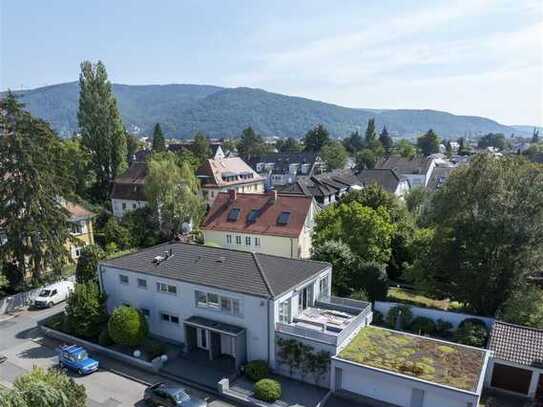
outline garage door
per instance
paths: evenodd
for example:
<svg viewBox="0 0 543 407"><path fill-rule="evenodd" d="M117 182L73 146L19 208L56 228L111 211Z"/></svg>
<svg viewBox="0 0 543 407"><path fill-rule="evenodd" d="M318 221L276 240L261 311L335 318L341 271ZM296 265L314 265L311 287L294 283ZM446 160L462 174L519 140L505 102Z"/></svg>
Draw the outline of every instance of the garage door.
<svg viewBox="0 0 543 407"><path fill-rule="evenodd" d="M523 394L528 394L532 373L530 370L495 363L493 369L491 385L494 387Z"/></svg>

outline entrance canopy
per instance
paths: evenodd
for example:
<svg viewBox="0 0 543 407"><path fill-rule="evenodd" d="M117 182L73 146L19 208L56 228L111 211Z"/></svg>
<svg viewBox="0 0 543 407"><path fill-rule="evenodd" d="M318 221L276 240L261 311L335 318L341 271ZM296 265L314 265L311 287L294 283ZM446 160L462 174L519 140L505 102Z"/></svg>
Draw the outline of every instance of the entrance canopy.
<svg viewBox="0 0 543 407"><path fill-rule="evenodd" d="M192 316L184 321L185 324L199 328L206 329L215 332L227 335L234 336L239 336L243 334L245 330L245 328L209 319L197 316Z"/></svg>

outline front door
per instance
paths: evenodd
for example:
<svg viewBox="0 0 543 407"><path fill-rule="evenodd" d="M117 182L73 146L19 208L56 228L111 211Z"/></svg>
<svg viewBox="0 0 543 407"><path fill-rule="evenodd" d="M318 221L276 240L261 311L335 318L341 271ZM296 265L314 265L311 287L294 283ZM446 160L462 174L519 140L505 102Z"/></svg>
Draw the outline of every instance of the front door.
<svg viewBox="0 0 543 407"><path fill-rule="evenodd" d="M201 328L197 328L197 347L206 350L210 349L209 348L207 330Z"/></svg>

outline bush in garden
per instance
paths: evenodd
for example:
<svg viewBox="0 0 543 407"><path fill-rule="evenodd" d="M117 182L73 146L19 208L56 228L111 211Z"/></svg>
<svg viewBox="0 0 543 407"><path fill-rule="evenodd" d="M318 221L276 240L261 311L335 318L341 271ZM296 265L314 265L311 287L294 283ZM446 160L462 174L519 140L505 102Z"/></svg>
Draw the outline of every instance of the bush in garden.
<svg viewBox="0 0 543 407"><path fill-rule="evenodd" d="M102 346L110 346L114 344L114 343L109 334L108 329L106 326L101 332L98 338L98 343Z"/></svg>
<svg viewBox="0 0 543 407"><path fill-rule="evenodd" d="M82 248L80 256L78 259L75 274L77 284L78 283L84 283L90 281L98 282L97 269L97 263L105 257L105 252L99 247L95 245L88 245Z"/></svg>
<svg viewBox="0 0 543 407"><path fill-rule="evenodd" d="M417 334L424 335L431 335L435 334L436 330L436 323L432 319L425 317L420 316L415 318L414 318L409 327L410 331L411 331Z"/></svg>
<svg viewBox="0 0 543 407"><path fill-rule="evenodd" d="M486 330L486 325L484 321L478 318L466 318L459 324L459 328L462 328L465 324L470 323L468 324L476 325L480 326Z"/></svg>
<svg viewBox="0 0 543 407"><path fill-rule="evenodd" d="M143 315L137 310L135 308L123 305L114 310L108 322L108 331L111 338L116 344L131 346L137 346L142 344L148 333L148 328L147 321Z"/></svg>
<svg viewBox="0 0 543 407"><path fill-rule="evenodd" d="M377 310L373 310L373 313L372 324L377 325L384 325L384 317L382 313L381 312Z"/></svg>
<svg viewBox="0 0 543 407"><path fill-rule="evenodd" d="M258 381L255 385L255 397L260 400L269 402L273 402L277 400L281 397L282 392L280 383L275 380L271 379L263 379Z"/></svg>
<svg viewBox="0 0 543 407"><path fill-rule="evenodd" d="M105 306L106 296L101 293L98 286L95 282L90 281L82 284L76 284L73 292L67 299L65 323L63 329L66 333L71 333L84 338L97 338L107 320L107 315Z"/></svg>
<svg viewBox="0 0 543 407"><path fill-rule="evenodd" d="M245 372L249 379L255 382L257 382L265 378L269 375L269 368L266 362L262 360L255 360L248 363L245 368Z"/></svg>
<svg viewBox="0 0 543 407"><path fill-rule="evenodd" d="M452 335L452 330L453 326L450 322L440 319L439 318L436 322L436 335L443 338L450 338Z"/></svg>
<svg viewBox="0 0 543 407"><path fill-rule="evenodd" d="M459 343L471 346L480 347L485 347L488 336L488 331L485 325L478 322L472 321L474 320L468 321L464 320L460 325L454 334L454 340Z"/></svg>
<svg viewBox="0 0 543 407"><path fill-rule="evenodd" d="M160 356L166 353L166 349L164 345L162 343L152 340L148 339L144 341L143 346L143 350L147 356L149 360L152 360L159 356Z"/></svg>
<svg viewBox="0 0 543 407"><path fill-rule="evenodd" d="M413 317L410 307L407 305L399 305L391 308L388 312L386 318L386 324L389 328L396 329L398 318L400 315L400 329L407 329L412 321Z"/></svg>

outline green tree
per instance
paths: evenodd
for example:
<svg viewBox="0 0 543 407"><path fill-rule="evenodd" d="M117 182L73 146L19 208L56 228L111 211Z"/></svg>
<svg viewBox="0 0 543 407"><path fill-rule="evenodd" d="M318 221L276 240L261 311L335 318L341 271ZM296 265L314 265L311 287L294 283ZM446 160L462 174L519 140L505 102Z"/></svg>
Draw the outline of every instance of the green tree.
<svg viewBox="0 0 543 407"><path fill-rule="evenodd" d="M365 133L365 142L366 146L372 146L378 139L377 133L375 125L375 120L376 119L372 118L368 120L368 124Z"/></svg>
<svg viewBox="0 0 543 407"><path fill-rule="evenodd" d="M303 139L304 147L305 151L309 151L320 152L323 146L331 141L330 136L328 130L321 124L319 124L307 132Z"/></svg>
<svg viewBox="0 0 543 407"><path fill-rule="evenodd" d="M180 232L182 223L189 222L198 225L204 213L204 205L199 193L199 184L192 169L188 163L184 162L179 165L173 153L169 152L153 156L148 163L148 174L146 178L145 191L150 207L154 210L158 217L161 230L170 237Z"/></svg>
<svg viewBox="0 0 543 407"><path fill-rule="evenodd" d="M385 151L385 154L390 155L394 146L394 142L392 138L389 134L386 128L386 126L384 126L379 136L379 141L383 147Z"/></svg>
<svg viewBox="0 0 543 407"><path fill-rule="evenodd" d="M239 155L242 159L249 162L252 158L257 157L267 151L267 147L263 138L261 135L256 134L254 130L250 126L249 128L244 129L239 142L237 148Z"/></svg>
<svg viewBox="0 0 543 407"><path fill-rule="evenodd" d="M512 293L512 294L501 306L497 316L501 320L507 322L531 327L539 329L543 329L543 289L532 285L527 285Z"/></svg>
<svg viewBox="0 0 543 407"><path fill-rule="evenodd" d="M87 245L82 249L79 257L77 263L75 275L77 283L84 283L91 281L98 282L97 270L98 262L104 258L105 254L103 250L98 246L94 245Z"/></svg>
<svg viewBox="0 0 543 407"><path fill-rule="evenodd" d="M421 186L416 186L418 187L411 188L405 196L404 198L407 208L411 214L418 218L421 214L425 205L429 199L429 192L425 188Z"/></svg>
<svg viewBox="0 0 543 407"><path fill-rule="evenodd" d="M134 346L141 345L148 334L148 327L146 318L137 310L135 308L123 305L114 309L108 322L108 330L110 338L116 343L121 345Z"/></svg>
<svg viewBox="0 0 543 407"><path fill-rule="evenodd" d="M312 259L320 261L329 262L332 266L333 270L332 289L333 294L341 297L350 295L352 291L353 269L356 261L356 257L352 252L349 246L341 241L330 240L323 242L317 246L313 246Z"/></svg>
<svg viewBox="0 0 543 407"><path fill-rule="evenodd" d="M416 150L414 146L408 140L402 139L398 142L397 148L400 155L402 157L411 159L412 158L416 155Z"/></svg>
<svg viewBox="0 0 543 407"><path fill-rule="evenodd" d="M78 118L83 145L87 148L91 155L91 160L96 179L93 197L100 202L106 201L109 197L111 181L119 174L125 171L127 167L127 154L126 133L117 108L116 100L113 95L105 67L100 61L95 65L88 61L81 62L79 109Z"/></svg>
<svg viewBox="0 0 543 407"><path fill-rule="evenodd" d="M457 168L450 176L444 186L434 193L429 218L435 229L428 256L420 260L426 272L420 277L435 295L459 301L472 311L485 315L494 315L497 310L514 292L523 287L528 277L541 269L543 248L543 185L543 170L541 166L529 163L521 157L502 157L498 159L489 154L478 154L469 165Z"/></svg>
<svg viewBox="0 0 543 407"><path fill-rule="evenodd" d="M68 180L70 180L71 193L83 198L90 198L89 191L95 181L94 173L91 164L91 156L89 152L82 144L80 137L74 137L63 141L64 149L64 158L66 166L66 171L65 175Z"/></svg>
<svg viewBox="0 0 543 407"><path fill-rule="evenodd" d="M430 128L424 135L417 137L417 146L418 148L424 156L428 156L435 153L439 152L440 139L438 135Z"/></svg>
<svg viewBox="0 0 543 407"><path fill-rule="evenodd" d="M106 300L106 296L101 293L97 284L92 281L81 284L76 284L74 291L67 299L66 312L66 322L65 326L76 335L86 338L97 338L103 326L107 320L107 314L105 304Z"/></svg>
<svg viewBox="0 0 543 407"><path fill-rule="evenodd" d="M110 217L106 223L103 229L104 237L106 245L114 243L116 247L122 250L126 250L133 246L132 243L132 239L127 228L119 223L116 218Z"/></svg>
<svg viewBox="0 0 543 407"><path fill-rule="evenodd" d="M356 202L351 202L330 206L323 210L317 215L313 238L313 243L316 248L328 241L332 240L345 242L350 248L353 253L365 262L387 263L391 255L391 241L395 228L386 209L381 207L376 210Z"/></svg>
<svg viewBox="0 0 543 407"><path fill-rule="evenodd" d="M153 132L152 147L152 151L155 153L165 152L166 150L166 145L165 138L160 125L159 123L156 123Z"/></svg>
<svg viewBox="0 0 543 407"><path fill-rule="evenodd" d="M127 133L126 135L127 143L127 158L128 164L130 164L134 161L134 157L137 151L143 148L142 144L135 135Z"/></svg>
<svg viewBox="0 0 543 407"><path fill-rule="evenodd" d="M331 141L322 147L320 155L322 159L326 162L328 170L340 169L344 168L347 162L347 152L341 142L337 141Z"/></svg>
<svg viewBox="0 0 543 407"><path fill-rule="evenodd" d="M279 139L276 143L276 147L279 152L284 153L296 153L301 151L302 147L299 141L296 139L292 137L288 137L287 139Z"/></svg>
<svg viewBox="0 0 543 407"><path fill-rule="evenodd" d="M358 170L369 169L373 169L377 162L377 157L374 152L370 149L365 148L359 151L356 155L356 167Z"/></svg>
<svg viewBox="0 0 543 407"><path fill-rule="evenodd" d="M531 142L531 143L536 144L538 144L540 140L539 133L539 129L534 128L532 137Z"/></svg>
<svg viewBox="0 0 543 407"><path fill-rule="evenodd" d="M69 192L70 187L65 178L65 168L63 145L46 123L31 116L25 111L10 92L6 98L0 101L0 184L0 216L4 233L7 241L0 246L0 261L5 264L11 263L17 276L16 280L21 281L29 274L37 281L47 272L60 273L69 255L64 243L71 238L67 226L68 214L60 198Z"/></svg>
<svg viewBox="0 0 543 407"><path fill-rule="evenodd" d="M364 140L357 130L353 132L347 137L343 140L343 144L347 151L352 154L355 154L364 147Z"/></svg>
<svg viewBox="0 0 543 407"><path fill-rule="evenodd" d="M145 206L126 213L123 218L121 224L127 229L132 241L132 245L136 247L149 247L158 244L161 240L159 230L159 225L157 217L154 211L149 206Z"/></svg>
<svg viewBox="0 0 543 407"><path fill-rule="evenodd" d="M468 155L471 153L471 149L468 142L465 140L466 139L462 137L458 139L459 148L458 150L458 154L462 156Z"/></svg>
<svg viewBox="0 0 543 407"><path fill-rule="evenodd" d="M450 141L447 141L445 145L446 147L446 154L447 158L451 158L453 154L453 149Z"/></svg>
<svg viewBox="0 0 543 407"><path fill-rule="evenodd" d="M479 140L478 144L478 148L484 149L488 147L493 147L499 150L502 150L506 148L507 144L506 140L504 135L500 133L488 133Z"/></svg>
<svg viewBox="0 0 543 407"><path fill-rule="evenodd" d="M377 300L382 300L386 299L388 291L388 282L385 264L373 262L367 262L357 261L354 265L357 278L353 280L353 287L355 291L361 290L366 293L369 301L373 302Z"/></svg>
<svg viewBox="0 0 543 407"><path fill-rule="evenodd" d="M87 400L85 386L77 383L71 378L64 373L57 370L51 369L47 371L38 367L34 367L33 370L17 378L14 383L13 389L2 392L0 392L0 405L4 407L85 407Z"/></svg>
<svg viewBox="0 0 543 407"><path fill-rule="evenodd" d="M211 150L208 137L202 132L197 132L194 138L194 141L192 147L192 152L199 162L201 164L211 156Z"/></svg>

